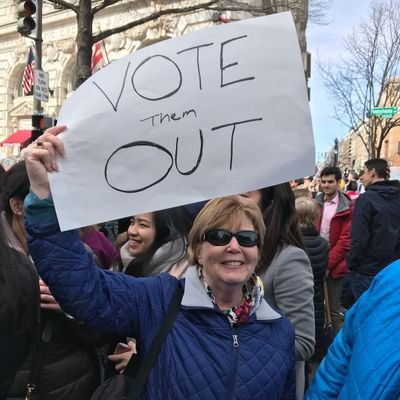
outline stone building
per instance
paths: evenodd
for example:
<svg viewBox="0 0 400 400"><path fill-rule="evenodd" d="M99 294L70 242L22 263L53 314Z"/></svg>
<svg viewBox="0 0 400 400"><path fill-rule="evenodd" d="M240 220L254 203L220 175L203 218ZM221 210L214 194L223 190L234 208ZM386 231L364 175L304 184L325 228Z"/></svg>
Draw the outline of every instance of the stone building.
<svg viewBox="0 0 400 400"><path fill-rule="evenodd" d="M16 132L27 134L32 124L33 96L23 96L21 84L23 71L27 61L29 47L34 45L33 40L20 36L17 32L17 0L3 0L0 5L0 142ZM43 114L51 118L56 118L63 103L73 90L75 78L77 25L74 13L43 1L43 44L42 69L49 74L49 101L41 103ZM122 57L140 48L164 39L209 26L216 23L215 11L208 10L175 16L168 16L124 32L106 38L103 43L104 58L109 62ZM148 15L166 6L177 6L199 3L194 0L190 1L174 0L170 1L162 0L144 1L122 0L117 3L104 9L96 15L93 25L94 33L125 24L129 21ZM292 11L296 23L306 76L309 76L308 66L309 56L306 50L305 32L307 23L308 0L281 0L278 7L275 0L255 0L243 2L248 5L271 7L271 12L286 11L289 7ZM0 159L19 152L19 143L14 143L11 147L0 146ZM231 21L251 17L250 12L234 12L226 11L226 15ZM78 4L79 0L68 0L68 2ZM92 0L93 5L101 0Z"/></svg>
<svg viewBox="0 0 400 400"><path fill-rule="evenodd" d="M345 137L341 139L339 143L338 154L338 167L345 173L352 171L360 172L363 168L364 163L368 158L368 153L361 139L360 135L365 136L363 140L367 140L365 135L361 131L359 136L355 131L350 131Z"/></svg>

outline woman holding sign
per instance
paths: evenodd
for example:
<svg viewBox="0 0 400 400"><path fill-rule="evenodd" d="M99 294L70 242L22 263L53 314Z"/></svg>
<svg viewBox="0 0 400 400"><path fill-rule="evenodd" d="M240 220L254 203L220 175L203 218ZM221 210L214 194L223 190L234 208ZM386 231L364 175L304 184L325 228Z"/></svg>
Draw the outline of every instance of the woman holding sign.
<svg viewBox="0 0 400 400"><path fill-rule="evenodd" d="M288 320L272 309L263 298L263 286L255 271L264 237L265 229L260 210L255 204L235 195L210 201L197 216L189 236L188 250L189 260L193 266L187 270L185 281L163 273L154 277L137 278L98 269L85 251L76 232L59 232L46 173L58 170L54 157L56 153L64 154L63 143L55 135L64 129L56 126L48 130L40 139L40 143L30 145L25 156L31 182L31 192L25 201L27 229L30 235L29 245L39 271L64 309L89 325L121 335L135 337L138 343L138 356L141 361L146 357L155 332L162 323L179 287L184 291L177 316L149 374L142 394L148 399L188 399L192 398L229 399L295 399L294 332Z"/></svg>

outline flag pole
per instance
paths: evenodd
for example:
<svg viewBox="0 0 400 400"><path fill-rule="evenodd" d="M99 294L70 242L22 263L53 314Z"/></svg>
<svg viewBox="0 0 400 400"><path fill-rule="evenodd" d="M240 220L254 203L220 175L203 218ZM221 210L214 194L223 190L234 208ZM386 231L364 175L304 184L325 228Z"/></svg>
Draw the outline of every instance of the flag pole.
<svg viewBox="0 0 400 400"><path fill-rule="evenodd" d="M107 50L105 44L104 39L101 39L101 43L103 50L104 48L105 57L106 55L107 64L109 64L110 63ZM103 33L102 32L101 28L99 24L97 24L97 26L99 33Z"/></svg>
<svg viewBox="0 0 400 400"><path fill-rule="evenodd" d="M37 28L35 40L35 69L42 70L42 0L37 0L37 11L36 16ZM38 116L42 116L41 101L35 98L34 99L33 107L32 124L33 128L31 138L32 140L36 140L38 136L41 134L40 125L40 119Z"/></svg>
<svg viewBox="0 0 400 400"><path fill-rule="evenodd" d="M101 41L102 46L104 50L107 62L108 65L110 63L107 50L106 49L105 43L103 38Z"/></svg>

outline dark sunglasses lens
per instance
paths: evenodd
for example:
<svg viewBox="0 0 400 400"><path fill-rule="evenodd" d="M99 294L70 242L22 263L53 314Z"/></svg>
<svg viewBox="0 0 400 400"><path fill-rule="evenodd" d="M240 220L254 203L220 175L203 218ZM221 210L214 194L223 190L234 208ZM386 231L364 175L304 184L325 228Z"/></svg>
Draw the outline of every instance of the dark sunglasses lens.
<svg viewBox="0 0 400 400"><path fill-rule="evenodd" d="M235 236L239 244L244 247L249 247L258 246L259 238L257 233L253 231L239 231L238 233L234 234L228 231L221 229L217 229L209 231L205 234L205 240L214 245L219 246L223 246L228 244L231 240L233 235Z"/></svg>
<svg viewBox="0 0 400 400"><path fill-rule="evenodd" d="M252 247L257 245L258 243L258 235L256 232L250 231L241 231L236 234L236 236L239 244L244 247Z"/></svg>
<svg viewBox="0 0 400 400"><path fill-rule="evenodd" d="M218 246L220 246L228 244L231 239L232 235L228 232L224 230L220 230L216 229L218 230L212 230L206 233L205 236L206 240L212 244Z"/></svg>

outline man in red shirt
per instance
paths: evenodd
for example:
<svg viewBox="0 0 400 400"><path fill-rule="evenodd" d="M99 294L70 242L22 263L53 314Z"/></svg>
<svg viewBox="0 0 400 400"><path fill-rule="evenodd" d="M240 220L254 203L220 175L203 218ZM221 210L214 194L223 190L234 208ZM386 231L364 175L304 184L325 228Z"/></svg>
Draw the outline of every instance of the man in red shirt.
<svg viewBox="0 0 400 400"><path fill-rule="evenodd" d="M351 201L344 193L339 190L339 182L342 177L341 171L336 167L326 167L321 172L320 177L322 192L315 199L318 203L320 207L320 214L318 228L320 235L328 241L329 245L329 249L327 279L329 300L335 333L341 328L341 319L339 315L343 278L347 276L347 270L345 262L345 257L350 245L350 236L352 209L352 205Z"/></svg>

